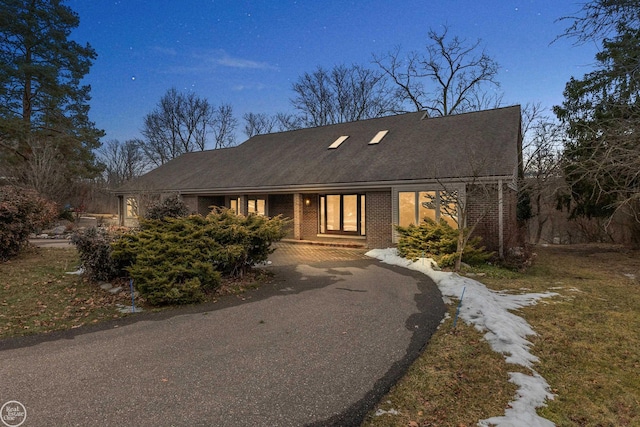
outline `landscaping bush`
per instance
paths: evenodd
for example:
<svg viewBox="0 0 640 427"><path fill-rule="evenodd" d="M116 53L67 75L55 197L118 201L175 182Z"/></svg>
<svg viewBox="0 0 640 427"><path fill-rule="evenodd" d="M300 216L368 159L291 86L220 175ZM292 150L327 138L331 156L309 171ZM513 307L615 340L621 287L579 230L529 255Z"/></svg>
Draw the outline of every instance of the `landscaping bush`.
<svg viewBox="0 0 640 427"><path fill-rule="evenodd" d="M217 210L205 217L197 215L181 218L141 219L139 231L121 236L113 245L112 259L119 268L124 268L129 273L141 295L154 305L195 303L203 300L206 291L214 290L220 283L221 275L240 276L249 268L259 262L266 261L272 250L270 244L284 237L283 226L285 222L280 217L268 218L256 215L240 216L229 210Z"/></svg>
<svg viewBox="0 0 640 427"><path fill-rule="evenodd" d="M179 195L175 194L170 196L163 200L151 204L147 209L144 215L144 219L154 219L161 220L165 218L177 218L189 216L189 209Z"/></svg>
<svg viewBox="0 0 640 427"><path fill-rule="evenodd" d="M108 281L120 276L122 272L111 257L112 250L111 243L116 240L117 236L108 232L107 230L91 227L84 231L74 233L71 238L71 241L77 248L85 276L92 281Z"/></svg>
<svg viewBox="0 0 640 427"><path fill-rule="evenodd" d="M57 211L54 203L47 200L34 191L13 186L0 186L0 261L6 260L17 255L22 248L27 245L30 234L47 225L56 217Z"/></svg>
<svg viewBox="0 0 640 427"><path fill-rule="evenodd" d="M445 220L435 221L426 217L423 222L418 226L412 224L407 227L396 227L400 237L397 248L399 256L415 260L424 256L433 258L440 267L449 267L455 265L458 236L459 230L452 228ZM480 247L481 237L470 238L464 249L462 261L470 265L482 264L492 257L494 253L486 252L484 247Z"/></svg>

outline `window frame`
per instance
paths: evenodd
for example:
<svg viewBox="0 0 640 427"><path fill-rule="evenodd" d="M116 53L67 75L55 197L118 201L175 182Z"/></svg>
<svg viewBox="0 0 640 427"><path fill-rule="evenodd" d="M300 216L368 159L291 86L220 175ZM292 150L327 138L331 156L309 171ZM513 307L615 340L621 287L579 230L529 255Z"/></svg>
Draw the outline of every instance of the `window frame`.
<svg viewBox="0 0 640 427"><path fill-rule="evenodd" d="M363 193L329 193L319 195L318 223L318 229L320 234L327 235L335 235L361 237L366 237L366 195ZM356 231L345 231L344 214L344 200L345 196L351 196L356 198L356 210L355 214L356 226ZM340 200L338 209L340 213L339 230L327 230L328 218L328 196L339 196Z"/></svg>
<svg viewBox="0 0 640 427"><path fill-rule="evenodd" d="M440 207L441 198L439 193L444 192L458 192L458 199L464 203L466 200L466 191L464 183L455 183L448 185L416 185L400 187L394 187L392 190L392 198L393 220L394 225L399 225L401 216L400 213L400 193L415 193L414 206L414 216L415 224L419 224L422 220L419 216L420 206L419 193L424 192L436 192L436 220L438 220L443 216ZM460 224L460 205L457 208L457 216L456 220L459 228L463 228L467 224ZM397 242L398 234L394 227L393 236L393 242Z"/></svg>

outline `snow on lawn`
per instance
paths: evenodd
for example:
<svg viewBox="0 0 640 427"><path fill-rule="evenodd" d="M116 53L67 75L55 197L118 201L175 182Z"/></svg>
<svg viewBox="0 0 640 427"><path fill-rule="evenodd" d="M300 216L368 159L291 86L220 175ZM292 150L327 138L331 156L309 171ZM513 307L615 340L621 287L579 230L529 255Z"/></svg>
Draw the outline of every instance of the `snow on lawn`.
<svg viewBox="0 0 640 427"><path fill-rule="evenodd" d="M536 333L524 319L509 311L535 304L539 299L559 295L553 292L543 293L532 293L517 295L493 291L478 281L449 272L436 271L433 267L436 262L425 257L414 262L398 256L396 249L375 249L370 251L366 255L388 264L396 265L419 271L429 276L438 286L446 302L449 297L460 299L464 289L464 295L459 314L460 318L482 332L493 350L504 355L507 362L526 367L531 371L531 375L510 372L510 381L518 386L517 396L503 416L486 419L479 422L479 426L517 426L540 427L555 426L552 422L537 415L536 408L544 406L546 400L554 397L547 382L531 367L539 359L530 352L531 343L525 338Z"/></svg>

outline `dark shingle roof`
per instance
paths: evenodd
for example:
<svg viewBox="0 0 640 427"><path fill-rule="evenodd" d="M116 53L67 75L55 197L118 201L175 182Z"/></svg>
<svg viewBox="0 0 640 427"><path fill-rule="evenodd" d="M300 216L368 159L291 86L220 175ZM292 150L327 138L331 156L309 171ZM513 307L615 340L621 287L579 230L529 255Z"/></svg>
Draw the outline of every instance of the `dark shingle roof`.
<svg viewBox="0 0 640 427"><path fill-rule="evenodd" d="M295 186L319 187L323 185L377 183L480 176L512 176L517 167L520 138L520 106L516 106L443 117L422 119L424 113L419 112L300 130L255 136L237 147L184 154L119 189L118 194L135 190L186 191L204 191L208 192L241 189L253 190ZM390 130L379 144L369 146L369 142L380 130ZM341 135L350 137L336 149L327 149Z"/></svg>

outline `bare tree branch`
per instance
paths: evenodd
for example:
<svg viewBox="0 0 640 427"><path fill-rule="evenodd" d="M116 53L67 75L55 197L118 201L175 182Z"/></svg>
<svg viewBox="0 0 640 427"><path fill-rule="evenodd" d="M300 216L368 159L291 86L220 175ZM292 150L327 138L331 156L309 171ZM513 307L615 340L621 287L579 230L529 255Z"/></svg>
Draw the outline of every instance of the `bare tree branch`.
<svg viewBox="0 0 640 427"><path fill-rule="evenodd" d="M442 116L481 109L489 105L498 106L502 95L495 91L500 87L495 78L499 68L497 63L484 50L480 50L480 40L470 43L457 37L448 39L448 27L440 33L430 29L428 36L431 42L426 48L426 55L411 51L403 61L399 47L382 57L375 56L373 61L396 85L395 95L399 103L409 110L420 111L427 111L430 116Z"/></svg>

